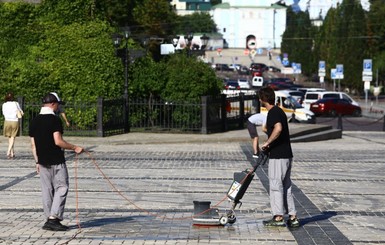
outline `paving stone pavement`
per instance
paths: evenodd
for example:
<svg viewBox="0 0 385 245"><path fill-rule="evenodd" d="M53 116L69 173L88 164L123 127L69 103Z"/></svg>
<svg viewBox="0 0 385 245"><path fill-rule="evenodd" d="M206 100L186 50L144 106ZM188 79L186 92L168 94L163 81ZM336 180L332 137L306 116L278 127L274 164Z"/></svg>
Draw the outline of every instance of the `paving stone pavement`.
<svg viewBox="0 0 385 245"><path fill-rule="evenodd" d="M105 138L86 138L66 137L68 141L87 147L88 152L75 157L70 151L66 153L70 175L70 189L63 223L72 227L68 232L55 232L41 230L44 220L41 202L39 178L35 172L28 137L23 136L16 139L16 159L6 160L6 138L0 138L0 226L0 244L14 245L25 244L222 244L385 244L385 194L384 190L385 154L385 132L344 132L342 139L292 144L295 156L292 176L296 203L302 226L297 229L263 227L262 220L271 218L268 194L267 166L258 168L254 179L242 200L243 205L236 210L237 221L231 225L208 227L197 227L192 225L193 201L210 201L224 214L231 206L225 197L234 173L249 168L251 163L251 144L246 129L219 134L203 135L148 134L133 133Z"/></svg>

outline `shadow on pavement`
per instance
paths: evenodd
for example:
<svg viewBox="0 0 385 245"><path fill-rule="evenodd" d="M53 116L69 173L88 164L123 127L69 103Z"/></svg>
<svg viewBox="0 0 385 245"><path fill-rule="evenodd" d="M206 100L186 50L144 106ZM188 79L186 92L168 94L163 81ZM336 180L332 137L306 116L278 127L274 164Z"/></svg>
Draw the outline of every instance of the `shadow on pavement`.
<svg viewBox="0 0 385 245"><path fill-rule="evenodd" d="M337 212L333 211L327 211L325 212L321 212L323 213L313 216L312 216L305 218L300 218L301 225L304 225L308 223L320 221L325 220L327 220L332 217L337 215Z"/></svg>

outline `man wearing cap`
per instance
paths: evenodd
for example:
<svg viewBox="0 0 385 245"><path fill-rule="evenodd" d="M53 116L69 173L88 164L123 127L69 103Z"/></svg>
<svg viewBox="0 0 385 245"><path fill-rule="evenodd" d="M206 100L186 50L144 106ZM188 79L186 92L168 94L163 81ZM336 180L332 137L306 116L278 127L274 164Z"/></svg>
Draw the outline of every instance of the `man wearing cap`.
<svg viewBox="0 0 385 245"><path fill-rule="evenodd" d="M65 231L69 228L59 222L63 220L63 216L69 185L68 176L68 172L65 160L63 149L73 150L79 155L83 150L83 148L69 143L62 138L63 128L60 118L55 115L59 105L62 102L56 93L48 93L42 100L43 106L40 111L40 114L35 117L31 123L29 130L29 134L31 141L32 152L36 163L36 170L40 177L42 192L43 209L47 219L43 227L44 230L61 231Z"/></svg>

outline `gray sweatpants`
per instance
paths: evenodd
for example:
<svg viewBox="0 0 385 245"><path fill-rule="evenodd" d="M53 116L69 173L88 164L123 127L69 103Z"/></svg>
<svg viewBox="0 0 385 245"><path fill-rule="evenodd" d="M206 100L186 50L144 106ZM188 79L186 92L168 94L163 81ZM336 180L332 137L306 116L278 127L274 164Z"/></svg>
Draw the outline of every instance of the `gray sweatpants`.
<svg viewBox="0 0 385 245"><path fill-rule="evenodd" d="M296 211L295 207L294 200L292 193L291 175L291 171L292 159L269 159L268 171L270 191L270 198L272 213L274 215L284 215L286 212L290 215L296 215Z"/></svg>
<svg viewBox="0 0 385 245"><path fill-rule="evenodd" d="M48 167L40 166L40 179L42 191L42 197L44 213L47 218L51 216L55 217L63 221L63 215L67 196L69 185L68 172L67 167L65 163L61 164Z"/></svg>

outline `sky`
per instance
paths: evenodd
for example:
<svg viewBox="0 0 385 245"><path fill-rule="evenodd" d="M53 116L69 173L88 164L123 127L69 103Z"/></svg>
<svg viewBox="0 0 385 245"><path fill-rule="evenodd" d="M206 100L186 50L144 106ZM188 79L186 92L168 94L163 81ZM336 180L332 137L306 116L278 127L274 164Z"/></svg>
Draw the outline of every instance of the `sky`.
<svg viewBox="0 0 385 245"><path fill-rule="evenodd" d="M298 4L302 11L306 10L307 6L307 2L311 1L310 2L310 6L309 13L311 18L315 18L319 16L320 11L322 8L322 16L324 17L331 6L335 7L338 2L341 4L342 0L300 0ZM367 0L361 0L361 4L362 6L365 10L369 10L369 1ZM287 6L288 5L292 5L293 3L298 1L299 0L284 0ZM271 1L274 2L278 2L275 0Z"/></svg>

